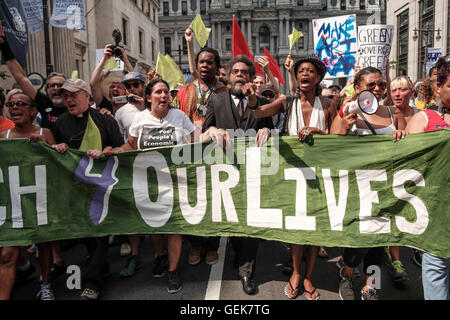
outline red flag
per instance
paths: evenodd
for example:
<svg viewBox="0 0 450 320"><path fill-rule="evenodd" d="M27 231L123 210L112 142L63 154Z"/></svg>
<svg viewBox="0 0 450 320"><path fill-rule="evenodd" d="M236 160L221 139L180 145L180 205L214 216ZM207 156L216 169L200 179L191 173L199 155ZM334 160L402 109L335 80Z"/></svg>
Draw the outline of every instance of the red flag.
<svg viewBox="0 0 450 320"><path fill-rule="evenodd" d="M267 58L268 58L269 64L269 68L273 75L275 77L279 80L282 85L286 84L285 83L284 78L280 69L279 66L275 60L270 54L266 47L264 47L264 53Z"/></svg>
<svg viewBox="0 0 450 320"><path fill-rule="evenodd" d="M250 51L248 47L247 42L238 24L235 19L235 17L233 14L233 23L232 36L233 40L232 53L232 57L234 57L238 55L245 55L249 57L254 62L254 58ZM256 73L259 74L264 74L263 72L257 63L254 63L256 69Z"/></svg>

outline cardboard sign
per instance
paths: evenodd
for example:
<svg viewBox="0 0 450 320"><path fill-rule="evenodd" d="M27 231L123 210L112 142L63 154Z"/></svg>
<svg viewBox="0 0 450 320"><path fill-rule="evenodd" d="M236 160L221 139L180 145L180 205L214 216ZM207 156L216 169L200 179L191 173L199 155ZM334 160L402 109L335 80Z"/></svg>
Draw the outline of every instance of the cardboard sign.
<svg viewBox="0 0 450 320"><path fill-rule="evenodd" d="M358 44L357 63L361 69L371 66L378 69L385 75L387 61L390 55L394 32L394 25L367 25L358 27Z"/></svg>
<svg viewBox="0 0 450 320"><path fill-rule="evenodd" d="M353 13L352 15L341 16L322 19L313 20L314 44L316 56L324 63L327 68L327 73L324 79L328 79L353 76L356 62L356 17Z"/></svg>
<svg viewBox="0 0 450 320"><path fill-rule="evenodd" d="M427 51L427 57L426 70L427 76L428 76L431 69L434 65L439 59L442 55L442 48L428 48Z"/></svg>

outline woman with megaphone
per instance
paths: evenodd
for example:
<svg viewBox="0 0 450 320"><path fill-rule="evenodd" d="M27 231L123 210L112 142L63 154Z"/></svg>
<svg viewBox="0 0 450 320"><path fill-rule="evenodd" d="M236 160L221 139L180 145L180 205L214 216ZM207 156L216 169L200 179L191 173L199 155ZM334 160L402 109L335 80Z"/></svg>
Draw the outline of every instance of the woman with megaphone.
<svg viewBox="0 0 450 320"><path fill-rule="evenodd" d="M383 105L379 103L385 93L387 85L385 81L383 81L381 72L377 69L372 67L368 67L359 71L355 76L354 87L357 94L354 98L352 102L346 104L340 110L340 116L335 118L330 130L331 134L373 135L387 134L392 135L394 142L404 138L406 134L405 130L406 122L402 114L398 109ZM370 265L378 265L384 253L384 247L377 248L345 248L343 258L344 266L340 272L341 279L339 289L339 294L342 300L355 300L355 295L352 284L354 272L358 265L364 262L365 272ZM379 300L375 289L367 281L370 276L366 274L365 280L366 280L361 292L361 299L366 300Z"/></svg>
<svg viewBox="0 0 450 320"><path fill-rule="evenodd" d="M252 110L254 118L259 118L273 116L283 111L286 120L284 126L282 134L287 135L296 135L300 141L304 141L310 136L314 134L328 134L332 123L337 114L336 108L330 99L321 96L321 90L320 83L325 76L327 70L324 64L315 56L300 59L294 66L293 61L285 64L290 74L290 79L295 82L296 90L295 95L287 97L285 96L279 98L273 102L262 106L258 106ZM306 274L303 280L303 286L306 299L311 300L320 300L320 294L313 285L311 281L317 258L320 246L307 246L291 244L291 251L293 272L289 281L284 290L285 295L290 299L294 299L298 296L301 283L301 266L303 257L303 253L306 249Z"/></svg>

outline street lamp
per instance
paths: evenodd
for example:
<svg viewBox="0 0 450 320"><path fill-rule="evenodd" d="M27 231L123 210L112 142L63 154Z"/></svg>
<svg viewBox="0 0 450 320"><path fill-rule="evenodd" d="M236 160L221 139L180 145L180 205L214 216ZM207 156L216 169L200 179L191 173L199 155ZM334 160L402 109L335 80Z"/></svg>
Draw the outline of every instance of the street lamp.
<svg viewBox="0 0 450 320"><path fill-rule="evenodd" d="M441 39L441 37L440 32L441 32L440 28L436 29L432 29L431 25L426 28L418 28L420 29L415 28L413 29L414 33L413 37L413 41L416 41L418 38L418 34L419 32L423 32L427 40L425 44L425 46L424 51L425 49L424 56L424 67L426 71L427 57L427 50L428 34L432 32L437 32L436 37L436 41L440 41ZM422 68L422 70L421 73L423 70Z"/></svg>

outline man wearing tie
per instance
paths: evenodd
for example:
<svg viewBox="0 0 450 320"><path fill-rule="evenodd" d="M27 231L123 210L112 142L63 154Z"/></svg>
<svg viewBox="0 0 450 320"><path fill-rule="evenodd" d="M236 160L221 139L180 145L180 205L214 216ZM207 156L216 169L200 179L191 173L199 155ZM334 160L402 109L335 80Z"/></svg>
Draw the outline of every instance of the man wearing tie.
<svg viewBox="0 0 450 320"><path fill-rule="evenodd" d="M244 136L249 136L249 132L256 132L256 142L257 146L261 146L267 141L270 136L270 129L273 129L273 122L271 117L255 119L250 110L264 104L269 102L264 99L256 96L256 87L252 82L255 75L255 67L252 60L246 56L240 55L234 58L230 61L227 69L229 80L231 86L230 90L213 96L208 103L208 107L203 126L203 132L208 131L213 140L218 141L229 141L230 138L226 129L239 130L235 133L244 131ZM231 237L231 243L236 255L233 263L234 267L238 269L238 274L243 286L244 293L251 294L256 293L256 287L253 279L253 275L259 239L243 237ZM236 133L233 137L237 137Z"/></svg>

